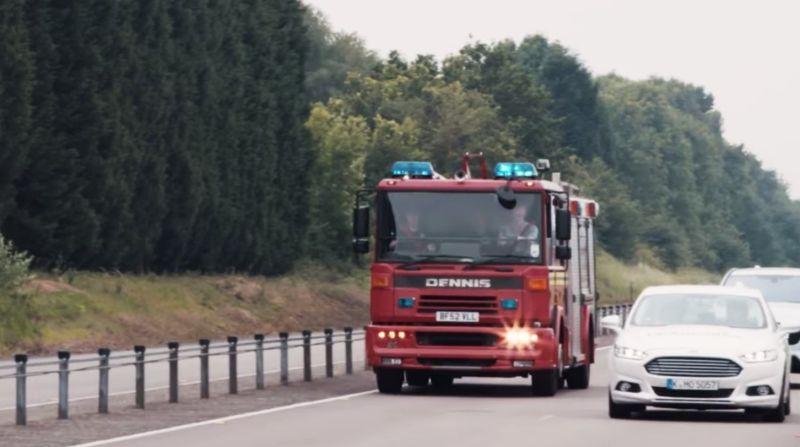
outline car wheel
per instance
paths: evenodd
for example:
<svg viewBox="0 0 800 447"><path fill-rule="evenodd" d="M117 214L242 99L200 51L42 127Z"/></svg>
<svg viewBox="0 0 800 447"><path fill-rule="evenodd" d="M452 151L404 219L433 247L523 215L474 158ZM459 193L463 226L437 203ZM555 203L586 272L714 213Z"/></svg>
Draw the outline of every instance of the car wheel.
<svg viewBox="0 0 800 447"><path fill-rule="evenodd" d="M535 371L531 374L532 380L532 391L535 396L549 397L555 395L559 387L559 384L562 380L558 369Z"/></svg>
<svg viewBox="0 0 800 447"><path fill-rule="evenodd" d="M454 381L454 377L445 375L432 375L431 378L431 382L434 388L441 389L451 387Z"/></svg>
<svg viewBox="0 0 800 447"><path fill-rule="evenodd" d="M634 412L645 412L645 406L636 404L623 404L615 403L611 396L611 392L609 389L608 396L608 409L609 417L613 419L629 419Z"/></svg>
<svg viewBox="0 0 800 447"><path fill-rule="evenodd" d="M785 418L787 414L787 402L789 398L787 395L787 388L789 388L785 382L781 390L780 398L779 403L776 408L768 410L763 416L763 420L767 422L781 423L785 421Z"/></svg>
<svg viewBox="0 0 800 447"><path fill-rule="evenodd" d="M385 394L399 394L402 388L404 376L403 370L395 369L376 369L376 379L379 392Z"/></svg>
<svg viewBox="0 0 800 447"><path fill-rule="evenodd" d="M566 380L569 389L585 389L589 387L590 377L590 365L586 364L570 368L566 374Z"/></svg>
<svg viewBox="0 0 800 447"><path fill-rule="evenodd" d="M791 415L791 390L787 395L785 406L785 410L784 412L786 416Z"/></svg>
<svg viewBox="0 0 800 447"><path fill-rule="evenodd" d="M425 387L428 385L430 378L429 374L423 372L417 371L406 371L406 379L407 383L411 386L418 387Z"/></svg>

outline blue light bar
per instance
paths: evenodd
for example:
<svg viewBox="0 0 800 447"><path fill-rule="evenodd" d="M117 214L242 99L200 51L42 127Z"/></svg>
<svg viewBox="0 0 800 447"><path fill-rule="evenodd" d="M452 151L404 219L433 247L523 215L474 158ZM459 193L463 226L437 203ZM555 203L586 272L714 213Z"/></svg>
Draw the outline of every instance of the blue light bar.
<svg viewBox="0 0 800 447"><path fill-rule="evenodd" d="M503 298L505 299L501 299L500 304L501 302L501 308L507 310L514 310L518 308L518 300L514 298Z"/></svg>
<svg viewBox="0 0 800 447"><path fill-rule="evenodd" d="M408 176L412 178L433 178L434 171L431 162L411 161L398 161L393 164L392 169L392 177L401 177Z"/></svg>
<svg viewBox="0 0 800 447"><path fill-rule="evenodd" d="M503 162L495 164L495 178L517 179L524 178L532 179L538 177L538 173L535 167L532 163L524 162Z"/></svg>

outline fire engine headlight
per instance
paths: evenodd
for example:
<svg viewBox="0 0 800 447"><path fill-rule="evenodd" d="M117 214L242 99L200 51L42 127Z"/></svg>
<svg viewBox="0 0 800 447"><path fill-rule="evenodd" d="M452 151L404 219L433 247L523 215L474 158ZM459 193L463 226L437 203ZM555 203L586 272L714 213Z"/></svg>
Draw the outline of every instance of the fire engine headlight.
<svg viewBox="0 0 800 447"><path fill-rule="evenodd" d="M377 335L379 339L385 339L386 337L386 332L382 331L379 331Z"/></svg>
<svg viewBox="0 0 800 447"><path fill-rule="evenodd" d="M507 345L514 346L527 346L537 342L538 340L538 335L524 328L507 328L504 338Z"/></svg>

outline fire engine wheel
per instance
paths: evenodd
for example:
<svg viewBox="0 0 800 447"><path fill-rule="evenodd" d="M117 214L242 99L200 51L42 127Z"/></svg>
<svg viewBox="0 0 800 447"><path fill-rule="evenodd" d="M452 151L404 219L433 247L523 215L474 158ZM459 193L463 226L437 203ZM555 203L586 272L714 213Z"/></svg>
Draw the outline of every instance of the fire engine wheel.
<svg viewBox="0 0 800 447"><path fill-rule="evenodd" d="M438 389L447 388L453 385L454 380L454 376L440 375L431 375L431 380L433 387Z"/></svg>
<svg viewBox="0 0 800 447"><path fill-rule="evenodd" d="M590 375L590 366L587 364L584 365L574 366L567 371L566 378L568 388L573 389L586 389L589 387Z"/></svg>
<svg viewBox="0 0 800 447"><path fill-rule="evenodd" d="M426 387L429 383L430 378L429 374L419 371L406 371L406 379L407 383L411 386L418 387Z"/></svg>
<svg viewBox="0 0 800 447"><path fill-rule="evenodd" d="M558 369L535 371L531 374L532 382L532 391L533 395L547 397L555 395L559 387L559 383L562 380Z"/></svg>
<svg viewBox="0 0 800 447"><path fill-rule="evenodd" d="M398 369L376 369L376 379L379 392L385 394L399 394L402 388L404 377L403 371Z"/></svg>

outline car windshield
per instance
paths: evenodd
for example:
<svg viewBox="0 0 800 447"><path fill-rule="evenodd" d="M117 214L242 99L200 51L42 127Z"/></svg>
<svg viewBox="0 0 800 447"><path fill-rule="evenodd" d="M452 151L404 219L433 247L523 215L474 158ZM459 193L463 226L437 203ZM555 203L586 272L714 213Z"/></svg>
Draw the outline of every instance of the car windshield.
<svg viewBox="0 0 800 447"><path fill-rule="evenodd" d="M736 328L766 328L766 317L759 300L751 297L731 295L671 294L659 294L642 297L631 319L633 326L699 325L718 326L724 326Z"/></svg>
<svg viewBox="0 0 800 447"><path fill-rule="evenodd" d="M800 304L800 276L778 275L759 275L733 274L726 280L725 285L752 288L760 291L767 302L788 302Z"/></svg>
<svg viewBox="0 0 800 447"><path fill-rule="evenodd" d="M542 216L541 197L539 193L516 193L516 206L509 210L501 205L495 192L401 192L397 191L379 196L378 217L378 256L381 260L405 262L468 262L517 263L541 263L542 257L541 230Z"/></svg>

